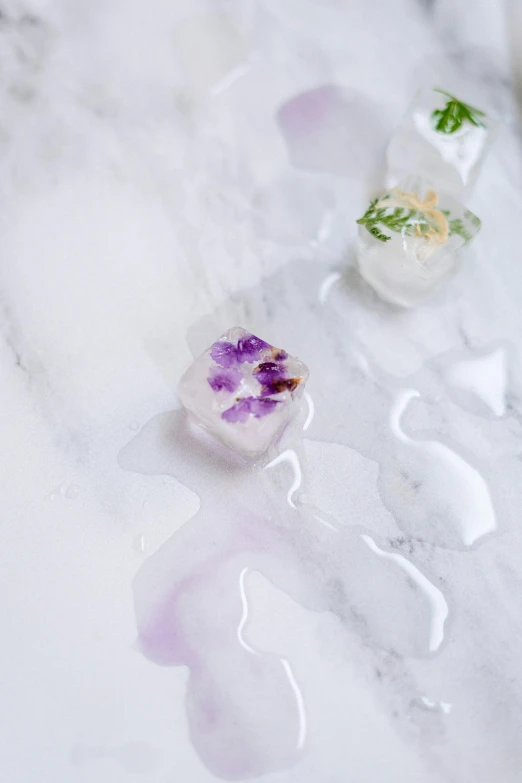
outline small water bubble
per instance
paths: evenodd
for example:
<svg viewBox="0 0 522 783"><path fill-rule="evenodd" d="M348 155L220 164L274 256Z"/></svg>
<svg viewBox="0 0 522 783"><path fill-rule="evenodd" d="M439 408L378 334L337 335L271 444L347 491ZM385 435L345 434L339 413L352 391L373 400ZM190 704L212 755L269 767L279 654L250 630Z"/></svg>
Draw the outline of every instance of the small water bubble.
<svg viewBox="0 0 522 783"><path fill-rule="evenodd" d="M63 491L64 496L68 499L74 499L78 496L80 489L78 485L74 483L72 483L66 487L64 493Z"/></svg>
<svg viewBox="0 0 522 783"><path fill-rule="evenodd" d="M333 272L328 275L325 278L322 282L319 288L318 295L319 302L322 304L325 304L329 294L334 285L341 279L341 274L338 272Z"/></svg>
<svg viewBox="0 0 522 783"><path fill-rule="evenodd" d="M79 493L80 489L78 485L74 483L66 484L65 483L58 486L49 493L45 498L46 499L53 501L59 498L75 499Z"/></svg>
<svg viewBox="0 0 522 783"><path fill-rule="evenodd" d="M426 696L421 697L413 700L412 705L417 707L422 710L431 711L444 714L448 714L453 710L453 706L450 702L432 700Z"/></svg>
<svg viewBox="0 0 522 783"><path fill-rule="evenodd" d="M46 498L44 499L53 501L57 499L58 497L62 495L61 486L58 486L50 492L44 497Z"/></svg>
<svg viewBox="0 0 522 783"><path fill-rule="evenodd" d="M133 547L139 554L143 554L146 549L146 540L144 534L140 534L134 538L133 543Z"/></svg>

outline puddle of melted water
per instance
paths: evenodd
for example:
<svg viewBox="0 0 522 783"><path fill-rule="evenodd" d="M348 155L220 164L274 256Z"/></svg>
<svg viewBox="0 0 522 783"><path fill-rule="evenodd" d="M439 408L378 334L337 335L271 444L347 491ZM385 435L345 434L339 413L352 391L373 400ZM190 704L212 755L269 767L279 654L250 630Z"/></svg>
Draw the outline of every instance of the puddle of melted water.
<svg viewBox="0 0 522 783"><path fill-rule="evenodd" d="M444 596L424 575L421 571L402 555L385 551L378 546L369 535L364 534L360 536L374 553L383 558L397 563L411 579L414 583L426 596L431 609L431 618L428 648L430 652L436 652L440 647L444 639L444 628L449 612L448 606Z"/></svg>
<svg viewBox="0 0 522 783"><path fill-rule="evenodd" d="M432 601L419 577L416 581L408 571L392 557L383 565L364 540L358 527L341 530L321 519L299 499L303 476L298 447L285 449L266 465L247 467L201 432L193 431L182 410L156 416L120 454L121 467L153 474L170 473L200 496L201 510L142 566L134 583L139 650L160 666L189 666L187 713L193 745L212 772L226 779L243 779L287 767L297 761L305 744L307 711L289 661L251 646L248 640L248 597L244 578L248 570L258 571L308 609L335 613L340 622L357 628L366 642L407 655L424 656L434 651ZM311 422L309 409L304 423Z"/></svg>
<svg viewBox="0 0 522 783"><path fill-rule="evenodd" d="M247 638L248 602L245 580L247 568L261 566L267 554L281 546L277 529L270 526L270 500L263 488L263 471L249 471L245 463L190 425L182 411L156 416L119 456L122 467L157 474L170 474L198 493L202 510L146 562L135 579L135 600L139 648L146 657L162 666L187 665L190 670L186 706L191 737L198 754L213 773L227 779L245 779L289 766L299 758L306 737L303 701L289 662L279 657L253 648ZM264 507L268 522L258 512Z"/></svg>
<svg viewBox="0 0 522 783"><path fill-rule="evenodd" d="M248 601L244 585L250 547L256 560L256 544L249 536L247 526L231 525L228 536L219 547L209 547L205 558L187 574L186 567L190 555L183 546L169 554L169 591L157 593L155 602L144 607L140 600L142 591L149 595L156 575L143 571L136 585L136 602L140 649L147 658L163 666L188 665L190 672L186 700L187 716L193 745L204 762L219 777L238 780L286 767L296 761L305 739L302 698L288 662L274 655L255 650L246 639L244 626L248 616ZM209 537L216 520L213 514L206 525L202 514L197 520L201 536ZM158 565L158 561L152 557L150 566Z"/></svg>
<svg viewBox="0 0 522 783"><path fill-rule="evenodd" d="M365 644L406 656L426 656L438 652L444 643L449 604L430 576L402 554L390 551L363 523L374 518L361 496L348 516L340 517L306 501L309 472L313 469L297 429L289 430L264 463L249 466L189 423L181 410L156 415L119 454L121 468L150 475L170 474L199 497L201 510L143 564L133 584L140 649L149 659L162 666L188 665L190 672L186 706L192 742L211 772L229 780L263 775L296 763L306 745L306 705L289 661L250 645L247 627L256 620L249 615L248 572L256 570L308 610L333 613L338 622L356 630ZM258 287L235 296L189 331L188 343L196 355L232 324L239 323L302 358L312 369L300 423L310 441L321 441L321 460L336 466L340 447L349 448L379 467L375 488L398 526L411 537L442 546L462 549L495 529L496 519L488 485L478 468L436 435L407 433L403 421L414 392L398 388L397 381L374 367L354 329L353 311L337 276L326 278L324 270L315 264L292 263ZM339 492L339 487L325 479L318 498ZM378 319L386 320L386 312L379 304Z"/></svg>
<svg viewBox="0 0 522 783"><path fill-rule="evenodd" d="M390 415L390 427L402 447L399 472L388 466L382 469L379 477L381 494L386 506L401 519L401 527L415 538L429 530L429 539L435 543L457 547L461 544L470 546L483 536L494 531L497 527L496 515L488 485L479 471L454 450L440 440L434 438L424 439L407 435L402 426L402 418L410 402L420 395L415 389L406 389L399 393Z"/></svg>

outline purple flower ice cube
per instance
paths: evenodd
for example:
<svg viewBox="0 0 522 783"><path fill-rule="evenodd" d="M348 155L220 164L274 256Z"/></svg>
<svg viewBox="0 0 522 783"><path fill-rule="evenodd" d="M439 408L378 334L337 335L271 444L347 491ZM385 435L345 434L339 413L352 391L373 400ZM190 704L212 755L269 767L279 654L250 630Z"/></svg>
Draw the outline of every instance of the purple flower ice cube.
<svg viewBox="0 0 522 783"><path fill-rule="evenodd" d="M179 390L182 403L202 426L224 444L246 456L258 457L268 449L298 410L297 403L308 376L308 369L301 361L240 327L233 327L212 344L188 369L181 380Z"/></svg>

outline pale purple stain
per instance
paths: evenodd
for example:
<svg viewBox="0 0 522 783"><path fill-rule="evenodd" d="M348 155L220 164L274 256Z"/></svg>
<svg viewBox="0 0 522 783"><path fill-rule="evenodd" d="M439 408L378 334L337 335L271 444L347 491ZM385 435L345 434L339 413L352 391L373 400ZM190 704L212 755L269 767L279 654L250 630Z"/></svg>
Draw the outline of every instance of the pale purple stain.
<svg viewBox="0 0 522 783"><path fill-rule="evenodd" d="M334 116L336 105L342 102L342 93L336 85L325 85L299 94L281 106L278 112L278 122L285 137L298 137L318 130Z"/></svg>
<svg viewBox="0 0 522 783"><path fill-rule="evenodd" d="M306 170L319 170L338 175L371 181L380 166L388 132L379 116L378 111L361 93L332 84L326 84L301 93L291 98L277 110L277 122L286 144L290 161L296 168Z"/></svg>
<svg viewBox="0 0 522 783"><path fill-rule="evenodd" d="M187 666L190 671L186 703L191 739L202 760L215 775L228 780L241 780L276 771L294 763L302 752L298 746L299 716L295 696L281 659L274 654L258 652L241 644L237 633L243 610L240 588L240 581L245 562L253 562L273 546L272 533L264 520L252 519L252 529L247 522L240 523L233 535L222 542L219 554L215 554L212 542L207 539L203 545L202 562L183 577L184 550L173 547L167 564L171 582L166 595L158 595L153 606L143 607L137 601L138 648L148 659L161 666ZM145 576L145 583L166 568L159 552L158 562ZM141 595L140 587L143 580L141 575L136 587L136 599Z"/></svg>
<svg viewBox="0 0 522 783"><path fill-rule="evenodd" d="M216 775L233 781L282 770L298 761L303 751L299 706L280 657L243 646L249 639L239 581L245 569L262 573L269 581L309 610L333 613L343 623L383 649L391 649L403 655L425 655L423 623L416 622L414 637L405 640L403 630L415 607L415 594L406 580L398 593L391 571L382 586L381 562L371 557L357 529L346 528L332 529L317 522L316 511L301 503L298 510L290 507L285 496L264 483L264 470L246 470L222 454L218 458L190 434L184 414L180 411L157 415L119 456L121 467L153 475L174 475L201 498L201 510L143 564L134 581L134 597L138 634L138 649L149 659L162 666L188 666L186 707L191 739L202 761ZM333 361L331 384L333 393L339 381ZM331 418L333 428L340 426L335 408ZM357 625L356 617L370 617L369 624ZM358 419L353 417L349 425L356 428ZM382 588L388 601L382 602Z"/></svg>
<svg viewBox="0 0 522 783"><path fill-rule="evenodd" d="M155 612L151 619L140 632L139 641L139 649L149 659L162 666L174 666L181 665L187 660L188 652L184 638L180 631L180 625L176 617L175 596L170 596Z"/></svg>

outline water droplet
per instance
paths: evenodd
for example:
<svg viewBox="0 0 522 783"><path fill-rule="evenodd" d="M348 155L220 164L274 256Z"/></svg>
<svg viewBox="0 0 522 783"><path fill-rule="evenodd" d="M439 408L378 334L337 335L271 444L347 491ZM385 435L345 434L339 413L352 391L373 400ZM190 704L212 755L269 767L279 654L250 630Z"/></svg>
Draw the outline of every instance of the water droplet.
<svg viewBox="0 0 522 783"><path fill-rule="evenodd" d="M45 497L46 500L50 500L53 501L62 496L62 487L58 486L48 494Z"/></svg>
<svg viewBox="0 0 522 783"><path fill-rule="evenodd" d="M504 416L506 409L507 375L507 363L506 350L503 346L497 348L480 356L462 359L453 362L445 369L445 376L448 383L454 387L453 391L457 401L466 407L470 406L467 399L471 395L478 399L487 411L498 417Z"/></svg>
<svg viewBox="0 0 522 783"><path fill-rule="evenodd" d="M133 542L133 546L136 551L141 554L145 553L146 547L146 539L144 534L140 534L134 538Z"/></svg>
<svg viewBox="0 0 522 783"><path fill-rule="evenodd" d="M51 492L45 498L53 501L59 498L74 499L79 495L80 488L77 484L73 483L69 484L62 484L57 487Z"/></svg>
<svg viewBox="0 0 522 783"><path fill-rule="evenodd" d="M422 696L419 698L414 700L413 704L421 709L444 714L448 714L452 711L453 707L451 703L443 701L436 701L431 699L426 696Z"/></svg>
<svg viewBox="0 0 522 783"><path fill-rule="evenodd" d="M67 499L74 499L78 496L80 489L78 485L73 483L72 482L65 490L64 494Z"/></svg>
<svg viewBox="0 0 522 783"><path fill-rule="evenodd" d="M216 95L227 90L240 78L247 73L251 66L250 62L245 62L232 69L212 87L211 92Z"/></svg>
<svg viewBox="0 0 522 783"><path fill-rule="evenodd" d="M315 406L312 397L306 390L303 395L304 400L308 406L308 413L305 421L303 425L303 431L308 430L313 420L315 413Z"/></svg>
<svg viewBox="0 0 522 783"><path fill-rule="evenodd" d="M328 275L323 281L320 286L318 294L319 303L323 304L325 303L332 288L341 278L341 274L337 272L333 272Z"/></svg>

